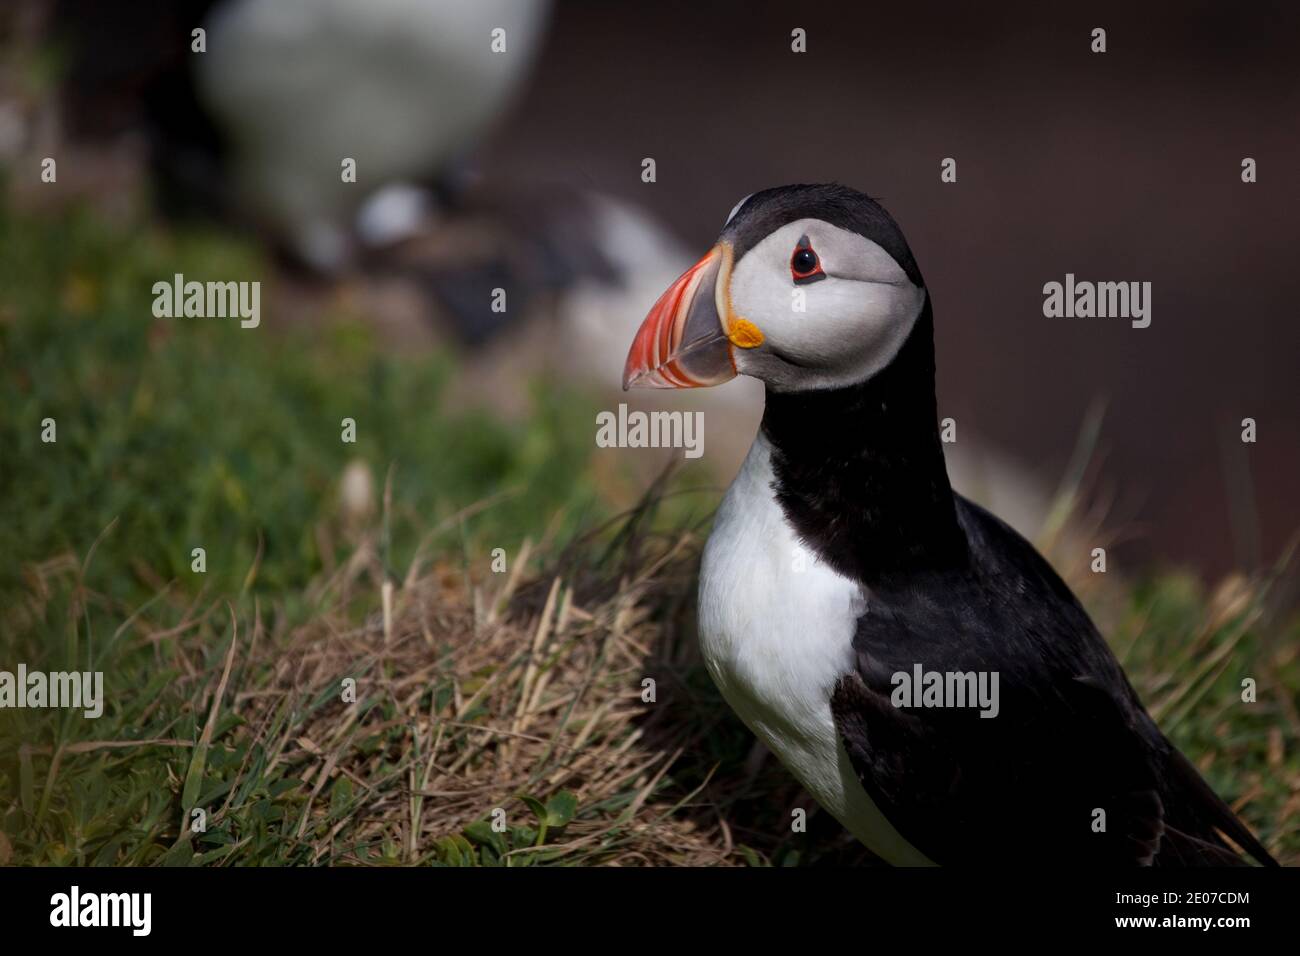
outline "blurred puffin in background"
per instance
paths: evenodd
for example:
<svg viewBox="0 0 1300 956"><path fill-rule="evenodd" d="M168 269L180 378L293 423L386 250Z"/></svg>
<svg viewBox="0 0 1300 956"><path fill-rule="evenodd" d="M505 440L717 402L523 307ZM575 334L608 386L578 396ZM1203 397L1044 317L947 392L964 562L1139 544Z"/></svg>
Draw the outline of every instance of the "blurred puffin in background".
<svg viewBox="0 0 1300 956"><path fill-rule="evenodd" d="M650 219L599 195L570 187L477 182L473 169L474 153L514 105L540 52L551 10L550 1L483 0L470 4L438 0L143 0L118 10L88 0L60 0L50 28L67 40L72 54L61 97L69 135L107 141L144 133L153 197L171 219L225 220L256 231L298 278L406 287L411 294L362 297L367 307L422 313L439 334L475 349L511 326L546 312L555 297L592 284L616 295L630 250L661 243L662 230ZM503 312L488 308L495 288L508 288L511 307ZM204 52L192 51L192 30L204 28ZM343 160L355 160L355 183L343 180Z"/></svg>
<svg viewBox="0 0 1300 956"><path fill-rule="evenodd" d="M206 16L207 53L194 59L199 96L231 146L235 183L241 205L282 235L305 262L326 271L344 264L354 243L379 246L416 230L437 200L435 190L454 192L459 166L519 89L540 48L550 3L489 0L464 3L409 0L225 0ZM356 183L342 182L341 162L355 159Z"/></svg>
<svg viewBox="0 0 1300 956"><path fill-rule="evenodd" d="M988 864L1013 852L1080 864L1193 866L1243 863L1238 847L1267 865L1276 862L1149 717L1113 654L1072 592L1028 542L999 519L951 490L937 424L932 304L904 234L884 209L866 195L838 185L795 185L756 192L733 210L716 245L661 296L636 335L624 368L624 387L688 388L717 385L740 374L763 381L767 401L757 437L720 507L702 559L699 593L699 638L708 669L728 703L824 807L877 855L895 865Z"/></svg>

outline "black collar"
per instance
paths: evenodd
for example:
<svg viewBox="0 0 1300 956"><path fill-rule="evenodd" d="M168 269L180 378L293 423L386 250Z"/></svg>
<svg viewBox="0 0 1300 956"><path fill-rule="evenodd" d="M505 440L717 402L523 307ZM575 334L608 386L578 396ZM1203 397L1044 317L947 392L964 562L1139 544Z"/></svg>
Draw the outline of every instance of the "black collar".
<svg viewBox="0 0 1300 956"><path fill-rule="evenodd" d="M967 560L967 544L959 526L938 432L931 306L928 300L898 355L888 366L863 383L838 389L791 393L768 391L761 430L771 444L776 498L798 535L837 571L867 583L886 583L896 575L959 566Z"/></svg>

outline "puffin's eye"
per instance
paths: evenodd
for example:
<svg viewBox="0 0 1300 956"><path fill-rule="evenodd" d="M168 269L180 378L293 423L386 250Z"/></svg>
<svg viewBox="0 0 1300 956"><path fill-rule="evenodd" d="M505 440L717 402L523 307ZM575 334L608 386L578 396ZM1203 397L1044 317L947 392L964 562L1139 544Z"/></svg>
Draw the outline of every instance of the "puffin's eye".
<svg viewBox="0 0 1300 956"><path fill-rule="evenodd" d="M817 254L813 249L807 236L802 236L797 245L791 259L790 266L793 281L797 284L809 283L826 277Z"/></svg>

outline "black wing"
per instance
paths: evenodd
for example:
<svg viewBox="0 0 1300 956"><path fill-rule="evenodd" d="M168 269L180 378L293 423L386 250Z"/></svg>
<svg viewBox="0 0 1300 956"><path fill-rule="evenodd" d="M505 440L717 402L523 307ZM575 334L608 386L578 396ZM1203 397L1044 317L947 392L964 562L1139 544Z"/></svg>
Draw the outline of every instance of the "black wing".
<svg viewBox="0 0 1300 956"><path fill-rule="evenodd" d="M1222 831L1264 863L1276 863L1147 716L1115 658L1072 593L1029 543L985 510L958 497L958 515L970 547L971 561L961 568L874 582L854 639L857 669L838 683L831 703L841 738L864 788L903 836L935 862L960 864L1039 855L1098 865L1136 864L1223 865L1244 862L1219 835ZM979 707L894 706L895 674L914 675L917 664L925 672L997 675L997 715L981 718Z"/></svg>

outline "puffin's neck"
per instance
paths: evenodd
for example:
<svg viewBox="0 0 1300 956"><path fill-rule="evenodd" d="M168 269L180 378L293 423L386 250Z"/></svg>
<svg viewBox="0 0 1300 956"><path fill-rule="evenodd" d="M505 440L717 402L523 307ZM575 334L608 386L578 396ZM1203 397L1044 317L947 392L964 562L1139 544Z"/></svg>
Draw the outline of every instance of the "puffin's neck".
<svg viewBox="0 0 1300 956"><path fill-rule="evenodd" d="M880 582L898 573L959 565L966 557L966 541L958 526L952 490L947 476L938 429L931 311L928 300L912 331L892 363L864 383L840 389L798 393L768 391L761 429L771 446L775 496L798 534L839 572L867 582Z"/></svg>

